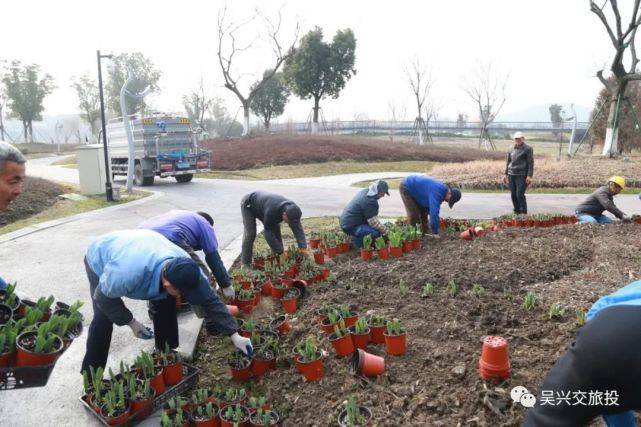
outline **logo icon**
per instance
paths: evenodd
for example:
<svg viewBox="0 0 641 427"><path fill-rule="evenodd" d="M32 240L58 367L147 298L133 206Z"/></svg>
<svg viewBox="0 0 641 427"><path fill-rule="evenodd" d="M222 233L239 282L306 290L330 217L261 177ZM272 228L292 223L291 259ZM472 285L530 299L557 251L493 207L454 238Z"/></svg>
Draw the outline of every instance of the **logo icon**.
<svg viewBox="0 0 641 427"><path fill-rule="evenodd" d="M520 386L515 386L511 391L510 395L514 403L519 403L526 408L530 408L536 405L536 397L528 391L526 387Z"/></svg>

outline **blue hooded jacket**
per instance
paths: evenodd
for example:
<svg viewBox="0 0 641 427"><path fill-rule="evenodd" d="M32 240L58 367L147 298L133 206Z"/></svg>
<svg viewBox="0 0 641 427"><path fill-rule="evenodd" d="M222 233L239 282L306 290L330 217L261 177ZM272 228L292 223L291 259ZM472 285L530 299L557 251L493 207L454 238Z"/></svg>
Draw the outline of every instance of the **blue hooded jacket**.
<svg viewBox="0 0 641 427"><path fill-rule="evenodd" d="M403 179L403 184L406 190L412 196L419 206L426 210L429 214L430 226L433 234L438 234L440 226L440 207L446 196L448 189L447 185L433 178L419 175L410 175Z"/></svg>

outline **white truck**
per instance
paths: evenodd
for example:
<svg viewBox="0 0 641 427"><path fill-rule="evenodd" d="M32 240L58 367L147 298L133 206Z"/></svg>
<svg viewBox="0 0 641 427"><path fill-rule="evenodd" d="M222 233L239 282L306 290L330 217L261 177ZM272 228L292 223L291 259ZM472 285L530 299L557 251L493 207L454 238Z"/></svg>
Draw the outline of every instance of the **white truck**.
<svg viewBox="0 0 641 427"><path fill-rule="evenodd" d="M128 116L133 136L135 157L134 176L135 185L144 186L152 185L156 176L164 178L173 176L179 184L191 181L195 173L211 171L211 152L199 149L198 144L189 119L178 116L157 113L144 116L134 115ZM107 136L113 175L127 175L129 154L129 145L122 117L108 121Z"/></svg>

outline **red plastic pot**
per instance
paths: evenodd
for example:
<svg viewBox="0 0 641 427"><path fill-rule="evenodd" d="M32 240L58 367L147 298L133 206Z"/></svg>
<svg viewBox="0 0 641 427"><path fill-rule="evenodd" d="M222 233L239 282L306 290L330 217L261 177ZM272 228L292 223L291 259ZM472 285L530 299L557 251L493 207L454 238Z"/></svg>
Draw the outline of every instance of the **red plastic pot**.
<svg viewBox="0 0 641 427"><path fill-rule="evenodd" d="M251 313L254 307L255 298L252 298L248 300L237 299L237 305L240 310L247 314Z"/></svg>
<svg viewBox="0 0 641 427"><path fill-rule="evenodd" d="M504 338L497 336L486 336L483 341L482 352L479 361L479 372L481 377L485 379L507 379L510 375L510 365L508 351L508 343Z"/></svg>
<svg viewBox="0 0 641 427"><path fill-rule="evenodd" d="M278 316L280 317L274 319L270 322L270 326L271 326L277 330L280 334L284 334L291 330L291 326L289 324L287 315L282 315L284 316Z"/></svg>
<svg viewBox="0 0 641 427"><path fill-rule="evenodd" d="M402 246L398 247L390 247L389 250L392 257L400 258L403 254L403 250Z"/></svg>
<svg viewBox="0 0 641 427"><path fill-rule="evenodd" d="M386 350L388 354L398 356L405 354L406 350L406 332L399 335L390 335L385 332L384 337L386 346Z"/></svg>
<svg viewBox="0 0 641 427"><path fill-rule="evenodd" d="M21 341L35 339L37 332L32 331L28 332L25 332L19 335L16 340L17 343L16 348L16 356L15 367L31 366L44 366L53 363L61 353L63 348L63 341L58 337L56 337L54 348L57 349L51 353L43 354L38 354L26 349Z"/></svg>
<svg viewBox="0 0 641 427"><path fill-rule="evenodd" d="M370 336L370 331L369 327L366 333L360 334L356 334L354 327L349 328L352 339L353 344L356 349L366 349Z"/></svg>
<svg viewBox="0 0 641 427"><path fill-rule="evenodd" d="M344 319L345 326L348 328L352 327L358 320L359 318L358 314L354 313L351 313L351 315L345 318Z"/></svg>
<svg viewBox="0 0 641 427"><path fill-rule="evenodd" d="M281 283L281 285L274 285L272 288L272 298L276 299L280 299L284 296L286 291L287 291L288 287L284 287Z"/></svg>
<svg viewBox="0 0 641 427"><path fill-rule="evenodd" d="M320 265L324 264L324 253L320 252L316 252L315 251L314 256L315 263Z"/></svg>
<svg viewBox="0 0 641 427"><path fill-rule="evenodd" d="M101 408L100 412L105 421L108 425L123 425L126 423L130 416L131 404L121 415L114 417L109 417L103 414L103 412Z"/></svg>
<svg viewBox="0 0 641 427"><path fill-rule="evenodd" d="M460 233L459 237L464 240L469 241L473 240L474 236L474 230L471 228L468 229Z"/></svg>
<svg viewBox="0 0 641 427"><path fill-rule="evenodd" d="M334 332L334 328L338 323L339 320L340 322L340 317L337 322L329 324L327 317L320 322L320 327L325 334L329 335L333 333Z"/></svg>
<svg viewBox="0 0 641 427"><path fill-rule="evenodd" d="M353 374L357 374L374 377L382 374L385 369L385 361L383 357L378 356L368 353L362 349L358 349L353 355L351 361L350 370Z"/></svg>
<svg viewBox="0 0 641 427"><path fill-rule="evenodd" d="M383 260L387 260L389 257L389 248L384 248L380 249L377 249L377 255L379 259Z"/></svg>
<svg viewBox="0 0 641 427"><path fill-rule="evenodd" d="M329 247L327 248L326 249L326 253L328 257L333 258L337 256L338 252L338 251L337 247Z"/></svg>
<svg viewBox="0 0 641 427"><path fill-rule="evenodd" d="M330 274L330 270L327 268L326 268L321 271L323 280L324 280L328 279Z"/></svg>
<svg viewBox="0 0 641 427"><path fill-rule="evenodd" d="M411 241L407 241L402 243L402 250L404 253L408 253L412 251L413 247L412 243Z"/></svg>
<svg viewBox="0 0 641 427"><path fill-rule="evenodd" d="M239 315L240 311L238 307L234 305L226 305L227 308L229 312L233 317L237 317Z"/></svg>
<svg viewBox="0 0 641 427"><path fill-rule="evenodd" d="M360 251L360 255L363 260L368 261L366 260L371 260L373 255L373 251L369 249L361 249Z"/></svg>
<svg viewBox="0 0 641 427"><path fill-rule="evenodd" d="M300 356L296 355L295 359L295 363L298 371L305 377L306 381L310 382L320 380L324 375L323 357L319 354L319 358L313 361L309 362L303 362L300 360Z"/></svg>
<svg viewBox="0 0 641 427"><path fill-rule="evenodd" d="M291 298L285 299L281 299L281 303L284 311L289 314L293 314L296 312L297 308L297 300L296 296Z"/></svg>
<svg viewBox="0 0 641 427"><path fill-rule="evenodd" d="M353 353L355 349L351 336L349 333L341 337L336 337L334 333L329 336L330 342L335 350L338 358L347 356Z"/></svg>
<svg viewBox="0 0 641 427"><path fill-rule="evenodd" d="M240 282L242 289L247 289L251 288L252 284L252 282L250 281L244 280Z"/></svg>
<svg viewBox="0 0 641 427"><path fill-rule="evenodd" d="M351 249L351 244L349 243L342 243L341 245L341 249L342 253L346 253L350 251Z"/></svg>
<svg viewBox="0 0 641 427"><path fill-rule="evenodd" d="M261 290L262 294L265 296L271 296L272 292L272 288L273 286L271 280L268 280L262 285Z"/></svg>
<svg viewBox="0 0 641 427"><path fill-rule="evenodd" d="M310 239L309 243L309 247L312 249L316 249L319 247L321 240L322 239Z"/></svg>
<svg viewBox="0 0 641 427"><path fill-rule="evenodd" d="M248 408L244 406L240 406L244 415L242 422L230 422L225 420L223 416L224 412L222 406L219 411L220 427L247 427L250 413Z"/></svg>
<svg viewBox="0 0 641 427"><path fill-rule="evenodd" d="M383 344L385 343L385 339L384 334L388 326L384 325L379 325L381 326L370 326L370 342L374 343L375 344Z"/></svg>
<svg viewBox="0 0 641 427"><path fill-rule="evenodd" d="M412 249L415 250L420 250L422 247L422 241L419 239L415 239L417 240L412 241Z"/></svg>
<svg viewBox="0 0 641 427"><path fill-rule="evenodd" d="M265 425L260 423L260 422L261 421L256 419L257 415L253 415L255 414L255 412L250 415L250 427L265 427ZM269 425L270 426L276 426L280 425L280 418L276 412L272 410L271 415L271 421ZM262 409L266 410L265 408Z"/></svg>
<svg viewBox="0 0 641 427"><path fill-rule="evenodd" d="M257 377L263 376L270 368L274 359L264 360L253 358L250 368L253 375Z"/></svg>
<svg viewBox="0 0 641 427"><path fill-rule="evenodd" d="M483 237L485 233L485 230L481 227L475 227L474 229L474 233L476 237Z"/></svg>
<svg viewBox="0 0 641 427"><path fill-rule="evenodd" d="M131 400L131 407L130 414L136 414L136 420L141 420L147 418L151 413L153 400L155 396L155 392L153 396L145 400Z"/></svg>
<svg viewBox="0 0 641 427"><path fill-rule="evenodd" d="M192 417L193 425L196 427L220 427L220 420L218 416L217 412L216 412L213 418L209 420L205 420L201 421L200 420L196 420L192 413Z"/></svg>
<svg viewBox="0 0 641 427"><path fill-rule="evenodd" d="M251 378L252 374L251 367L251 363L248 363L246 367L242 368L236 368L230 367L232 379L239 381L246 381Z"/></svg>
<svg viewBox="0 0 641 427"><path fill-rule="evenodd" d="M175 385L181 382L183 378L183 368L182 363L178 362L173 364L169 365L163 367L163 379L166 385Z"/></svg>
<svg viewBox="0 0 641 427"><path fill-rule="evenodd" d="M152 378L150 380L150 387L155 391L157 396L159 396L165 392L166 388L166 386L164 380L163 372L162 370Z"/></svg>

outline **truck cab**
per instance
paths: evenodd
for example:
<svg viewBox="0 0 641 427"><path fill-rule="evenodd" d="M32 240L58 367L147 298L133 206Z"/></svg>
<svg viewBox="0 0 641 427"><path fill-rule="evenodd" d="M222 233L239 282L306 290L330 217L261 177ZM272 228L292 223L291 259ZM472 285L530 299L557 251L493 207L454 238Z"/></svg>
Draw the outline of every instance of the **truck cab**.
<svg viewBox="0 0 641 427"><path fill-rule="evenodd" d="M143 186L152 185L156 176L163 178L168 177L174 177L178 183L185 183L191 181L195 173L211 171L211 152L199 149L196 137L193 131L191 122L188 118L160 113L150 115L132 115L128 117L133 136L135 158L134 159L134 181L136 185ZM129 145L122 117L108 121L107 136L113 175L128 175Z"/></svg>

